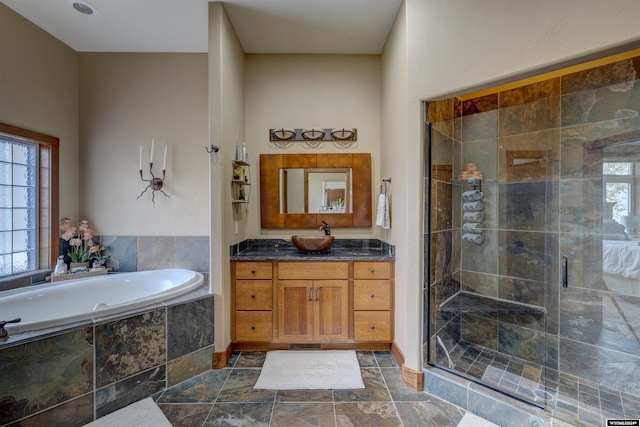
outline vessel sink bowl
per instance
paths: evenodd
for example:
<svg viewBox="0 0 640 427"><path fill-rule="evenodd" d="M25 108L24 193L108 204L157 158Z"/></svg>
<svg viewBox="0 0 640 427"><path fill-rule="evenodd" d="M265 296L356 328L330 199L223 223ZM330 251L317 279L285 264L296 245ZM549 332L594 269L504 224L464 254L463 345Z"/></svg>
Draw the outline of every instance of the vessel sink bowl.
<svg viewBox="0 0 640 427"><path fill-rule="evenodd" d="M334 236L303 236L295 235L297 236L292 236L292 240L295 246L299 249L306 252L324 252L328 251L331 247L334 241Z"/></svg>

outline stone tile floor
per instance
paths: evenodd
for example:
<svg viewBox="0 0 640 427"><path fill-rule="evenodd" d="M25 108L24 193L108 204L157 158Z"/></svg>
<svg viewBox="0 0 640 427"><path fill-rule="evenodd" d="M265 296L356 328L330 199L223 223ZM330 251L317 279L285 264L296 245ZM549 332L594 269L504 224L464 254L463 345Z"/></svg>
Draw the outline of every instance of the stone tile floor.
<svg viewBox="0 0 640 427"><path fill-rule="evenodd" d="M173 387L154 398L173 426L186 427L231 426L237 427L250 426L290 427L324 426L374 426L378 427L395 426L456 426L465 413L463 409L424 392L417 392L402 384L400 370L390 352L357 351L365 388L350 390L310 390L278 391L253 389L265 359L266 352L235 352L226 368L211 370Z"/></svg>

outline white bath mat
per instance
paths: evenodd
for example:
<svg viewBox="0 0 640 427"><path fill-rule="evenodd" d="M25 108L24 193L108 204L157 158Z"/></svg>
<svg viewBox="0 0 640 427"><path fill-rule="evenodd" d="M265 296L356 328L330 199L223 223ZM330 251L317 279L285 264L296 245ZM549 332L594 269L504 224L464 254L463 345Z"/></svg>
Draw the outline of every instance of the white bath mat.
<svg viewBox="0 0 640 427"><path fill-rule="evenodd" d="M461 420L457 426L458 427L500 427L495 424L487 420L469 412L466 413Z"/></svg>
<svg viewBox="0 0 640 427"><path fill-rule="evenodd" d="M312 389L355 389L364 388L359 365L355 351L349 350L326 350L324 351L272 351L268 352L258 380L254 387L256 389L283 390Z"/></svg>
<svg viewBox="0 0 640 427"><path fill-rule="evenodd" d="M106 415L90 423L85 425L85 427L172 427L172 425L167 419L161 409L157 406L153 400L149 397Z"/></svg>

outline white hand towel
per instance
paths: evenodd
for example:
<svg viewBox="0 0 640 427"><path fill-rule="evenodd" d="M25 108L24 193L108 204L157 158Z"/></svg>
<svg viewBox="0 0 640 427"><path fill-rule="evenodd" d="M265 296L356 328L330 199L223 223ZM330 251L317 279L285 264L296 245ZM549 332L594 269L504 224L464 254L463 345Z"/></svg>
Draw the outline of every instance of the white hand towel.
<svg viewBox="0 0 640 427"><path fill-rule="evenodd" d="M464 212L463 217L464 221L481 222L483 221L484 213L485 212L480 211L478 212Z"/></svg>
<svg viewBox="0 0 640 427"><path fill-rule="evenodd" d="M385 194L380 194L378 201L377 214L376 225L383 227L385 229L389 229L390 227L389 197Z"/></svg>
<svg viewBox="0 0 640 427"><path fill-rule="evenodd" d="M462 237L465 241L478 245L482 244L484 239L482 234L480 234L464 233Z"/></svg>
<svg viewBox="0 0 640 427"><path fill-rule="evenodd" d="M478 234L483 232L483 229L482 224L473 222L463 223L463 229L465 232L470 233Z"/></svg>
<svg viewBox="0 0 640 427"><path fill-rule="evenodd" d="M477 190L470 190L472 191L467 191L463 193L463 196L464 200L472 202L473 201L481 200L483 197L483 193Z"/></svg>
<svg viewBox="0 0 640 427"><path fill-rule="evenodd" d="M463 208L465 211L472 212L481 211L485 208L483 202L479 201L476 201L474 202L463 203Z"/></svg>

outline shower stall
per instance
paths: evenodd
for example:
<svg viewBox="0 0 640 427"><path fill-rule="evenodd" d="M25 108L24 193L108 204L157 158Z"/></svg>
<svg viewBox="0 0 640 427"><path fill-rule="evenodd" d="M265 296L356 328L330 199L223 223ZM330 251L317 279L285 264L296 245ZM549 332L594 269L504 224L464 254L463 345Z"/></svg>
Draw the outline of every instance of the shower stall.
<svg viewBox="0 0 640 427"><path fill-rule="evenodd" d="M640 80L640 50L469 95L425 103L425 131L424 282L425 306L424 362L543 409L555 417L577 425L601 425L605 419L640 419L640 266Z"/></svg>

